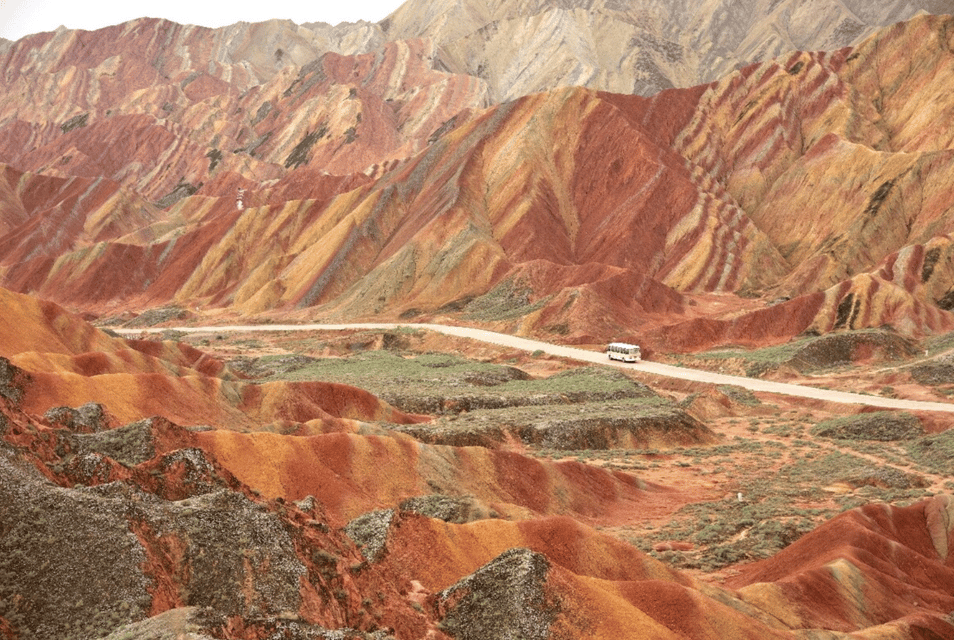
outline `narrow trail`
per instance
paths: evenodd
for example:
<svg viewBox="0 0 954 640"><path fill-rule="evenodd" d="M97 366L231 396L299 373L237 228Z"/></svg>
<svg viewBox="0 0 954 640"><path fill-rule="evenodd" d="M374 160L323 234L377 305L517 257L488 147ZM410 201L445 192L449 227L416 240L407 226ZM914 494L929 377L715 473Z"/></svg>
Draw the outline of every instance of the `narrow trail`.
<svg viewBox="0 0 954 640"><path fill-rule="evenodd" d="M856 404L880 408L954 413L954 403L948 403L908 400L859 394L723 374L647 361L634 364L610 360L602 353L473 328L433 324L386 323L357 323L350 324L248 325L148 328L150 329L113 329L117 333L123 335L135 335L143 333L160 333L164 331L178 331L186 333L227 332L291 332L357 330L392 330L400 328L429 330L447 335L466 338L530 352L538 351L579 361L607 365L664 377L720 385L734 385L754 391L846 404Z"/></svg>

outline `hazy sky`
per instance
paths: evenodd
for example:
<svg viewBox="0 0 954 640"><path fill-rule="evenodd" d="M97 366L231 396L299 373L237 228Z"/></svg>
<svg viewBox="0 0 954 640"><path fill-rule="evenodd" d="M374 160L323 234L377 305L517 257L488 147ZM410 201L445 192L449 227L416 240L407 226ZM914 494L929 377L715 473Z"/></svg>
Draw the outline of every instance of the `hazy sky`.
<svg viewBox="0 0 954 640"><path fill-rule="evenodd" d="M140 17L166 18L180 23L214 27L227 25L240 21L257 22L275 18L290 19L298 23L322 21L334 24L362 19L375 22L384 18L402 4L404 0L312 0L308 2L293 0L282 2L239 0L221 4L204 0L142 0L138 2L125 0L0 0L0 37L12 40L37 32L54 30L61 25L71 28L94 29L123 22Z"/></svg>

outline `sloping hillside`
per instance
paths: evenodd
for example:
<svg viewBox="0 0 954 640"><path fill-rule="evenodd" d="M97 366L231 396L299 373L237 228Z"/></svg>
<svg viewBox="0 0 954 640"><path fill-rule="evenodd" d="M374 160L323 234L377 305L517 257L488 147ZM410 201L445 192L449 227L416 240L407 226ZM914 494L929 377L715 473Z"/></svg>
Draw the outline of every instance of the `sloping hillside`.
<svg viewBox="0 0 954 640"><path fill-rule="evenodd" d="M427 39L393 41L372 54L324 54L300 66L283 63L272 75L253 74L213 45L222 33L146 19L96 32L46 34L22 40L4 54L6 93L0 104L0 160L7 162L0 188L0 278L5 286L98 314L168 305L326 318L431 318L439 315L577 342L630 339L662 351L692 350L727 342L750 344L785 341L796 334L889 325L912 336L951 329L951 151L949 83L953 72L949 16L923 16L878 32L853 48L827 53L796 53L741 69L710 85L667 91L648 98L570 88L549 90L486 109L487 84L467 74L435 71L444 52ZM451 27L436 15L415 24ZM199 60L211 76L190 71ZM57 95L53 101L15 97Z"/></svg>
<svg viewBox="0 0 954 640"><path fill-rule="evenodd" d="M630 3L607 0L505 0L491 3L467 0L439 4L410 0L382 23L388 38L427 37L438 43L441 63L448 69L486 79L493 99L503 101L561 86L581 86L615 92L648 96L673 87L687 87L713 81L745 65L796 50L832 50L854 44L881 27L913 17L917 12L950 13L953 6L944 0L871 2L830 0L808 3L797 0L710 0L703 2L664 0Z"/></svg>
<svg viewBox="0 0 954 640"><path fill-rule="evenodd" d="M204 354L175 343L129 342L109 337L51 304L1 291L5 312L0 380L0 629L7 638L167 638L169 634L223 639L340 637L365 639L526 637L531 638L802 638L810 636L911 639L954 635L951 559L954 501L941 495L902 508L875 504L845 512L763 562L739 566L725 587L666 565L625 541L594 529L669 517L683 504L716 497L711 491L678 489L642 480L642 472L614 470L575 460L553 461L502 448L431 446L386 429L347 433L347 421L286 416L278 430L265 414L242 404L250 425L238 434L235 423L184 428L162 416L199 415L217 405L214 396L198 403L186 388L214 369L221 388L234 375ZM353 388L338 385L313 411L366 420L405 421L410 418ZM41 388L51 402L74 402L93 379L113 381L124 376L146 381L159 406L126 385L110 383L101 404L59 406L40 415L36 398ZM286 406L305 411L307 385L288 384ZM120 416L130 405L159 415L127 424ZM251 398L250 382L244 391L222 393ZM70 369L96 362L99 371ZM264 396L277 383L258 385Z"/></svg>
<svg viewBox="0 0 954 640"><path fill-rule="evenodd" d="M37 130L7 150L0 269L5 285L98 313L168 304L229 308L242 313L305 313L330 318L421 317L452 313L465 322L491 322L508 331L548 334L582 342L629 336L659 350L689 350L726 342L778 342L803 332L891 325L909 335L951 329L950 193L951 135L943 126L954 106L946 90L954 70L948 18L927 16L883 30L856 47L832 53L798 53L740 70L711 85L664 92L650 99L572 88L549 91L480 111L480 83L428 69L431 52L424 41L391 43L378 53L348 57L330 54L296 72L285 70L252 91L217 94L251 119L245 125L225 116L234 107L194 103L177 87L183 115L104 115L108 104L139 110L127 96L104 102L73 127ZM120 150L130 140L166 141L157 147L138 146L146 165ZM20 171L53 171L87 178L57 178ZM128 35L160 26L145 22L125 27ZM81 148L96 148L99 160L89 163ZM903 54L916 46L921 53L914 64ZM28 131L19 119L6 126Z"/></svg>
<svg viewBox="0 0 954 640"><path fill-rule="evenodd" d="M73 407L93 403L109 406L109 416L102 417L102 428L161 415L183 425L207 425L242 430L274 422L286 421L286 430L296 423L310 423L313 430L348 431L357 430L359 421L384 420L409 423L423 418L404 414L366 392L343 385L320 383L276 383L261 385L245 383L219 361L189 347L173 342L134 341L112 338L52 304L0 289L4 313L0 326L0 353L10 379L20 381L13 395L23 410L40 415L62 406Z"/></svg>

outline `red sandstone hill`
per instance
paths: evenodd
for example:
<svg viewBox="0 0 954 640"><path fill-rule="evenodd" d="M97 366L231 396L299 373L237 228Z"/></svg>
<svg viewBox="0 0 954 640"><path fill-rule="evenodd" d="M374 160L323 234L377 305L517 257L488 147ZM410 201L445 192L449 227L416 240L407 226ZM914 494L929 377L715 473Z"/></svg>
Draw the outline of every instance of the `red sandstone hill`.
<svg viewBox="0 0 954 640"><path fill-rule="evenodd" d="M712 84L643 98L579 88L549 90L488 108L496 90L467 73L448 73L446 61L475 44L473 33L439 52L428 39L389 42L370 34L371 53L310 55L313 36L285 25L245 26L222 32L145 19L97 32L59 31L0 46L0 283L100 316L168 304L214 307L245 313L341 318L441 316L577 342L629 335L655 349L690 350L715 344L780 341L798 333L891 324L909 335L950 329L954 320L951 198L952 18L926 16L879 32L851 49L796 54L741 69ZM330 383L253 384L208 355L179 343L114 339L50 302L0 288L0 637L7 638L488 638L934 638L952 638L954 509L944 495L903 507L873 504L849 511L717 586L677 570L596 529L667 515L693 498L686 491L645 481L640 472L545 460L502 449L429 445L369 423L420 421L358 388ZM532 15L561 34L585 15L565 8ZM483 35L517 33L523 20L501 14ZM280 32L287 46L272 51L257 44L256 29ZM860 4L843 2L834 11L858 13Z"/></svg>
<svg viewBox="0 0 954 640"><path fill-rule="evenodd" d="M482 89L469 78L430 70L432 51L424 40L389 44L376 54L323 56L300 68L287 67L265 80L214 66L221 82L194 96L187 60L209 55L201 32L147 20L80 36L85 48L54 34L19 42L5 53L7 100L0 107L0 159L8 163L0 188L0 280L8 287L97 313L172 303L230 308L243 313L296 313L330 318L419 317L451 314L466 322L496 323L499 328L587 342L627 336L660 350L695 349L721 343L777 343L802 332L889 325L910 335L951 329L950 209L951 135L943 126L954 107L946 91L954 66L949 46L950 17L926 16L883 30L855 47L830 53L800 53L745 68L714 84L641 98L567 87L480 111ZM162 75L142 77L125 92L103 69L132 74L162 33L191 43L161 59ZM77 93L66 113L12 101L39 64L49 92ZM27 65L29 50L48 52ZM918 47L915 64L904 54Z"/></svg>
<svg viewBox="0 0 954 640"><path fill-rule="evenodd" d="M433 131L461 110L482 105L485 88L479 79L432 70L433 46L429 41L413 40L390 43L377 53L347 57L329 52L303 66L282 66L278 73L259 78L248 63L222 52L237 45L225 41L229 33L152 19L142 19L93 32L67 31L29 36L0 54L0 158L20 169L50 174L113 179L163 207L193 193L217 174L233 171L257 182L280 178L290 169L310 164L332 174L348 174L420 151Z"/></svg>
<svg viewBox="0 0 954 640"><path fill-rule="evenodd" d="M571 462L544 461L502 450L425 445L398 434L327 433L311 422L290 433L271 433L265 416L236 403L257 425L240 434L228 425L185 428L161 416L214 411L220 399L187 391L209 378L223 385L232 376L200 353L171 343L130 343L102 333L53 304L0 290L5 315L0 328L0 573L0 630L9 638L162 638L170 633L232 639L335 637L354 638L493 638L515 633L527 638L803 638L807 636L908 639L952 637L954 501L943 495L902 508L874 504L842 514L766 561L740 567L726 587L707 584L591 527L630 521L679 502L679 492L642 481L638 475ZM403 416L349 387L308 397L307 388L286 387L300 409L307 397L327 413L364 411L362 419L400 420ZM148 408L137 389L116 380L148 380L152 394L161 394L160 416L124 424L127 407ZM94 386L97 378L109 393L99 403L69 408ZM40 414L39 396L65 406Z"/></svg>
<svg viewBox="0 0 954 640"><path fill-rule="evenodd" d="M16 395L23 410L40 415L59 406L75 407L89 403L107 404L113 425L161 415L183 425L205 425L244 430L274 422L283 424L284 429L304 428L314 431L355 431L360 421L414 422L423 418L404 414L370 394L356 388L328 383L272 383L261 385L245 383L216 360L188 346L172 342L134 341L112 338L55 305L0 289L0 303L5 312L0 320L0 355L19 372L16 379L24 381Z"/></svg>

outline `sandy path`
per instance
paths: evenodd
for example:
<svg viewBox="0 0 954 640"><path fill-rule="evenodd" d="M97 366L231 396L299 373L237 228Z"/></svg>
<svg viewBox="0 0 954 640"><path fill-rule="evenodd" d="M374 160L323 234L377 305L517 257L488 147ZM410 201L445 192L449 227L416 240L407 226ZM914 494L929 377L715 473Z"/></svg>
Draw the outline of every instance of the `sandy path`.
<svg viewBox="0 0 954 640"><path fill-rule="evenodd" d="M881 408L954 413L954 404L889 398L852 393L723 374L647 361L631 364L609 360L604 353L560 345L479 329L436 324L360 323L354 324L247 325L154 328L146 329L114 329L118 334L135 335L144 333L159 333L172 330L188 333L325 331L332 330L392 330L402 327L410 329L423 329L454 336L472 339L531 352L538 351L579 361L619 367L665 377L719 385L734 385L754 391L806 398L845 404L858 404Z"/></svg>

